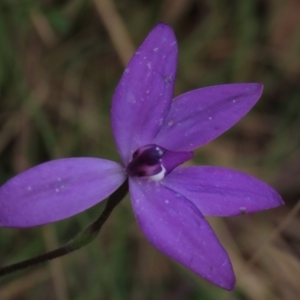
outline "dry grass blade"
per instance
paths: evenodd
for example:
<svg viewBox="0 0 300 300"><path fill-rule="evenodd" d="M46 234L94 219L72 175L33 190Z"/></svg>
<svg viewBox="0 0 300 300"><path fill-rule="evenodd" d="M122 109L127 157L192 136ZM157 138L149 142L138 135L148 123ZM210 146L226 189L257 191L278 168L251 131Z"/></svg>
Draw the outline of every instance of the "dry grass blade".
<svg viewBox="0 0 300 300"><path fill-rule="evenodd" d="M4 285L6 286L1 286L0 295L0 299L3 300L10 300L18 298L16 297L21 297L26 294L29 290L34 288L38 285L44 282L49 279L49 273L43 270L39 270L30 273L26 275L19 279L17 279L8 284Z"/></svg>
<svg viewBox="0 0 300 300"><path fill-rule="evenodd" d="M265 250L266 250L276 237L278 237L287 227L297 216L300 210L300 200L299 200L293 209L289 212L285 218L279 225L269 236L259 248L256 252L247 263L247 267L251 266L250 265L255 263L260 257ZM242 272L243 270L239 271Z"/></svg>
<svg viewBox="0 0 300 300"><path fill-rule="evenodd" d="M50 272L52 281L54 286L54 290L56 295L56 299L59 300L67 300L69 299L68 294L67 281L65 276L65 272L63 264L63 258L58 258L58 259L50 261L49 264ZM43 228L42 227L42 231L46 245L47 252L48 251L50 251L59 247L57 240L56 234L54 228L51 226L47 226Z"/></svg>
<svg viewBox="0 0 300 300"><path fill-rule="evenodd" d="M125 24L122 19L118 13L116 8L112 0L93 0L99 14L114 46L123 66L127 66L126 65L133 54L135 50L135 47L127 30Z"/></svg>
<svg viewBox="0 0 300 300"><path fill-rule="evenodd" d="M31 12L31 16L32 22L36 31L43 42L47 47L52 47L57 44L58 40L55 34L46 18L39 12L35 10Z"/></svg>

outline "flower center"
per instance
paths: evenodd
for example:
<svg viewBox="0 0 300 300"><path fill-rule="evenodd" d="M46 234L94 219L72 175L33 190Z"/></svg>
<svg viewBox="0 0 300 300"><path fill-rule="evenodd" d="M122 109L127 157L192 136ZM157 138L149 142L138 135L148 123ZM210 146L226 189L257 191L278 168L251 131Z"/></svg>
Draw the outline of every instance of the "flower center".
<svg viewBox="0 0 300 300"><path fill-rule="evenodd" d="M128 165L126 169L128 175L138 177L147 177L150 179L157 181L162 179L176 167L181 164L185 162L193 157L193 152L176 152L170 151L166 149L155 144L150 144L145 146L141 147L133 153L132 160Z"/></svg>
<svg viewBox="0 0 300 300"><path fill-rule="evenodd" d="M148 177L156 176L152 179L155 179L155 177L162 177L155 180L159 180L163 178L166 171L162 164L161 160L166 151L165 149L154 144L150 144L142 147L135 151L132 158L131 162L127 166L126 170L129 176ZM161 176L157 176L157 175L161 174Z"/></svg>

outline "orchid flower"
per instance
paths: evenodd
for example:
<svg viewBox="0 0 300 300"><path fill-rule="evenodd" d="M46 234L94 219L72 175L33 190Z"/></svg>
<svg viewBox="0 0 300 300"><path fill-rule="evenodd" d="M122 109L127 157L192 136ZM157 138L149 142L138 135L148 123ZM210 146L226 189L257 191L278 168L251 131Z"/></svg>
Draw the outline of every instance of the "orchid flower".
<svg viewBox="0 0 300 300"><path fill-rule="evenodd" d="M257 179L238 171L212 166L180 166L194 156L193 150L216 138L240 120L254 105L262 94L262 85L255 83L227 84L196 89L172 99L177 62L177 43L173 31L168 25L158 24L150 33L131 59L115 91L112 102L111 115L113 135L123 163L97 158L67 158L50 161L29 169L6 182L0 189L0 226L20 228L36 226L61 220L79 213L102 201L120 187L125 180L129 179L129 191L135 216L142 231L151 244L165 254L214 284L229 290L234 288L235 278L230 260L204 216L231 216L269 209L283 204L279 195L274 189Z"/></svg>

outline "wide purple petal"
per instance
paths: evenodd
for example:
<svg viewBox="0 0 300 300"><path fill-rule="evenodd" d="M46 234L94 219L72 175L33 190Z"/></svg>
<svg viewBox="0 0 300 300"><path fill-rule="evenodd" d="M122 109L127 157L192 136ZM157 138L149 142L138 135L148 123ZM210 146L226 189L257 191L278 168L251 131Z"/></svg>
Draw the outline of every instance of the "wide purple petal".
<svg viewBox="0 0 300 300"><path fill-rule="evenodd" d="M60 159L41 164L22 173L7 181L0 189L0 226L11 227L30 227L60 220L71 216L85 210L104 199L117 189L125 179L124 171L122 166L114 162L107 160L95 158L68 158L64 159Z"/></svg>
<svg viewBox="0 0 300 300"><path fill-rule="evenodd" d="M231 290L234 286L235 280L230 260L226 252L220 244L211 228L194 204L181 195L175 193L157 182L145 179L130 179L130 193L132 200L133 209L140 227L147 238L156 248L209 281L225 289Z"/></svg>
<svg viewBox="0 0 300 300"><path fill-rule="evenodd" d="M207 166L203 167L184 167L175 169L167 176L163 179L163 184L177 193L182 195L191 201L196 205L203 215L212 216L228 216L251 213L276 207L284 204L279 194L271 187L259 180L251 176L241 172L224 168Z"/></svg>
<svg viewBox="0 0 300 300"><path fill-rule="evenodd" d="M262 94L262 85L254 83L246 83L244 84L232 84L213 86L190 91L175 98L172 105L163 127L152 142L173 151L185 151L192 150L214 139L227 130L243 117L253 106Z"/></svg>
<svg viewBox="0 0 300 300"><path fill-rule="evenodd" d="M133 152L141 146L151 144L154 137L163 124L170 107L172 99L173 88L177 64L177 44L172 28L164 24L158 24L150 33L136 52L129 63L116 89L113 97L111 115L112 113L112 126L117 148L126 166L132 157Z"/></svg>

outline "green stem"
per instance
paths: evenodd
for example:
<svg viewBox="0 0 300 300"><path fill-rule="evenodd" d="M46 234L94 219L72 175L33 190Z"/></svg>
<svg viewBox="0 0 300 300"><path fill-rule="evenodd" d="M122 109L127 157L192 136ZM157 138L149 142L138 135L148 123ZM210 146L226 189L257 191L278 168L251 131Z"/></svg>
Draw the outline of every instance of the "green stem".
<svg viewBox="0 0 300 300"><path fill-rule="evenodd" d="M108 198L105 208L99 218L89 225L63 246L59 248L30 259L25 260L17 263L0 268L0 277L35 265L40 264L59 257L63 256L81 248L86 245L93 241L101 230L102 226L108 218L113 210L116 206L126 195L128 191L128 179Z"/></svg>

